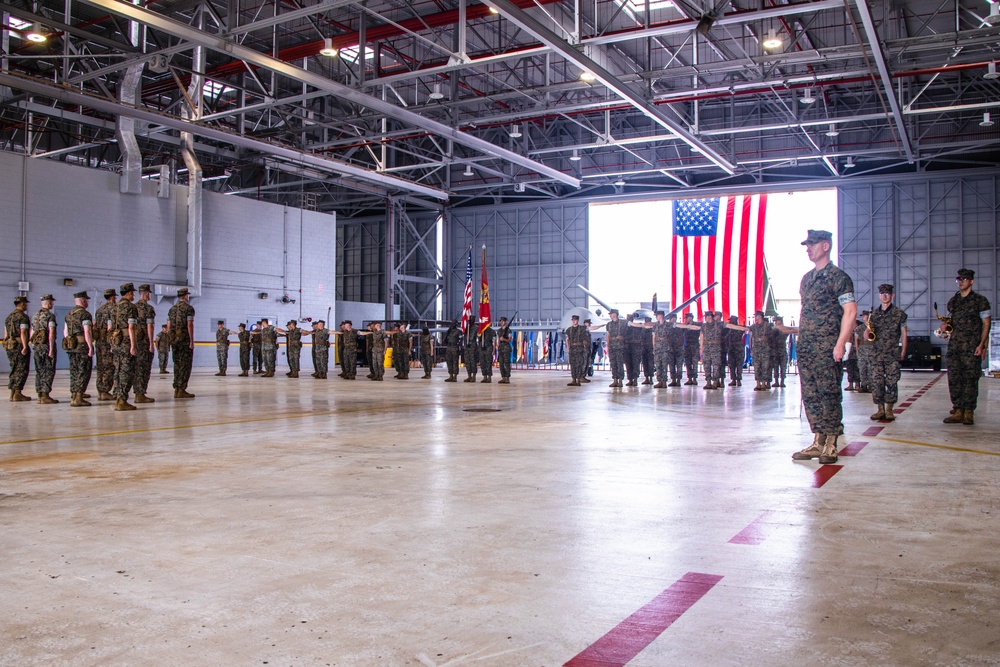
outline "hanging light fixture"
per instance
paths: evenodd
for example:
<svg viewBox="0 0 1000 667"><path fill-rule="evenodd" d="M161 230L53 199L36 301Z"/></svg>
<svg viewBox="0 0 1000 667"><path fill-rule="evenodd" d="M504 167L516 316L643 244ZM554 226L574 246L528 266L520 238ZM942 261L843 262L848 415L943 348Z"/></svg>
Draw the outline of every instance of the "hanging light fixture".
<svg viewBox="0 0 1000 667"><path fill-rule="evenodd" d="M979 124L980 127L987 128L991 127L995 124L991 119L990 112L984 112L982 121Z"/></svg>
<svg viewBox="0 0 1000 667"><path fill-rule="evenodd" d="M489 12L492 14L499 14L499 10L497 8L488 5Z"/></svg>
<svg viewBox="0 0 1000 667"><path fill-rule="evenodd" d="M1000 4L990 2L990 11L987 17L983 19L985 23L991 26L1000 24Z"/></svg>
<svg viewBox="0 0 1000 667"><path fill-rule="evenodd" d="M336 57L338 54L338 50L334 48L332 38L328 37L323 39L323 47L320 49L319 54L328 57Z"/></svg>
<svg viewBox="0 0 1000 667"><path fill-rule="evenodd" d="M997 72L995 60L988 63L988 69L987 73L983 75L983 78L989 80L994 80L1000 77L1000 73Z"/></svg>
<svg viewBox="0 0 1000 667"><path fill-rule="evenodd" d="M773 50L781 48L783 45L783 41L773 28L768 30L764 40L762 42L762 47L766 50Z"/></svg>
<svg viewBox="0 0 1000 667"><path fill-rule="evenodd" d="M467 164L464 172L463 173L464 176L474 176L474 172L473 171L472 166Z"/></svg>
<svg viewBox="0 0 1000 667"><path fill-rule="evenodd" d="M34 29L27 31L24 35L26 40L36 43L42 43L46 42L48 38L46 34L43 32L36 26Z"/></svg>
<svg viewBox="0 0 1000 667"><path fill-rule="evenodd" d="M844 165L844 168L849 169L849 168L853 168L856 166L855 164L852 156L849 156L846 161Z"/></svg>
<svg viewBox="0 0 1000 667"><path fill-rule="evenodd" d="M828 130L826 131L825 135L832 138L838 136L840 132L836 125L833 123L831 123Z"/></svg>
<svg viewBox="0 0 1000 667"><path fill-rule="evenodd" d="M572 152L571 157L570 155L569 160L574 161L579 161L582 159L579 153L578 149L573 149Z"/></svg>
<svg viewBox="0 0 1000 667"><path fill-rule="evenodd" d="M518 124L512 124L511 128L508 135L512 138L519 138L523 135Z"/></svg>
<svg viewBox="0 0 1000 667"><path fill-rule="evenodd" d="M432 91L429 95L429 99L434 101L443 99L444 95L442 91L441 83L434 83Z"/></svg>
<svg viewBox="0 0 1000 667"><path fill-rule="evenodd" d="M580 80L587 82L592 82L596 80L596 76L589 71L583 70L580 75Z"/></svg>
<svg viewBox="0 0 1000 667"><path fill-rule="evenodd" d="M813 95L812 88L806 88L802 96L799 100L799 102L806 105L810 105L815 103L816 99Z"/></svg>

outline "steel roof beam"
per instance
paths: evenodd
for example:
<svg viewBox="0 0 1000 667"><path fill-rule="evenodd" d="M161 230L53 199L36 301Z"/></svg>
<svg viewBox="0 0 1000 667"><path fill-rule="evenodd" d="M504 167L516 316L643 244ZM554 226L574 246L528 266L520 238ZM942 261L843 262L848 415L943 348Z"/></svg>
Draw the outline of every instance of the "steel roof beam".
<svg viewBox="0 0 1000 667"><path fill-rule="evenodd" d="M493 0L493 5L497 7L509 21L533 35L571 63L591 73L606 87L658 124L672 132L685 143L730 175L735 173L736 167L710 147L692 134L646 99L621 82L620 78L606 69L591 58L585 55L509 0Z"/></svg>
<svg viewBox="0 0 1000 667"><path fill-rule="evenodd" d="M573 187L579 187L580 180L514 152L460 131L442 123L425 118L418 114L331 80L314 72L309 71L235 43L220 35L213 35L148 10L116 0L81 0L86 3L145 24L192 43L207 47L330 93L338 97L447 138L457 143L536 172Z"/></svg>

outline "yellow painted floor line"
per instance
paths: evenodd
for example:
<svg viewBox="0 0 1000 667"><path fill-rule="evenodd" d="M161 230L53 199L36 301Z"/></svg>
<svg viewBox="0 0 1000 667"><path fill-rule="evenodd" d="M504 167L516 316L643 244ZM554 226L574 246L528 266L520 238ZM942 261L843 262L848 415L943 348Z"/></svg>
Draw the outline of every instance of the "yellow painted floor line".
<svg viewBox="0 0 1000 667"><path fill-rule="evenodd" d="M277 421L315 417L326 417L336 415L372 411L394 410L401 408L439 407L490 402L488 398L472 399L442 403L437 402L387 405L383 406L371 406L324 411L295 412L271 416L245 419L150 428L81 434L70 434L6 441L0 441L0 446L67 440L93 438L183 430L207 427L214 427ZM503 396L503 400L533 398L544 396L553 396L551 392L524 394Z"/></svg>
<svg viewBox="0 0 1000 667"><path fill-rule="evenodd" d="M933 448L969 453L991 456L1000 456L1000 452L987 451L960 447L906 440L878 436L876 440L888 441L898 443Z"/></svg>

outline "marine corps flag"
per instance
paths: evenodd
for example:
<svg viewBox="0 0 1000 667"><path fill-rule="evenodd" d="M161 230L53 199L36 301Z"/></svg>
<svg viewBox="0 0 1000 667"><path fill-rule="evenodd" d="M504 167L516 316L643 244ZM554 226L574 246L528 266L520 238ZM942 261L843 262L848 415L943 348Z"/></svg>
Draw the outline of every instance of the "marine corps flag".
<svg viewBox="0 0 1000 667"><path fill-rule="evenodd" d="M486 265L486 245L482 246L482 264L481 287L479 311L478 335L480 335L488 328L492 325L490 309L489 290Z"/></svg>

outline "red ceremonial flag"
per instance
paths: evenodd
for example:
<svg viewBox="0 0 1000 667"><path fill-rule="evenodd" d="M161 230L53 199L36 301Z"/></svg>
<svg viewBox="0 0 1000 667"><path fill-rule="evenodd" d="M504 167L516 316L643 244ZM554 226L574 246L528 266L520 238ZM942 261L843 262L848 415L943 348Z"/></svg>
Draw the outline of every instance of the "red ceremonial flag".
<svg viewBox="0 0 1000 667"><path fill-rule="evenodd" d="M695 312L699 321L705 311L722 311L724 318L736 314L739 322L746 322L753 312L762 308L763 298L764 256L763 252L766 211L766 194L732 196L710 199L687 199L673 201L673 224L672 257L673 263L672 304L680 304L715 282L719 284L682 312Z"/></svg>
<svg viewBox="0 0 1000 667"><path fill-rule="evenodd" d="M479 316L478 335L481 335L485 330L491 326L491 319L489 293L486 265L486 247L484 244L482 252L482 264L481 287L479 310Z"/></svg>
<svg viewBox="0 0 1000 667"><path fill-rule="evenodd" d="M472 297L473 293L472 278L472 254L471 256L472 247L470 246L467 260L466 283L464 297L464 302L461 320L461 328L463 335L468 332L469 321L472 316Z"/></svg>

